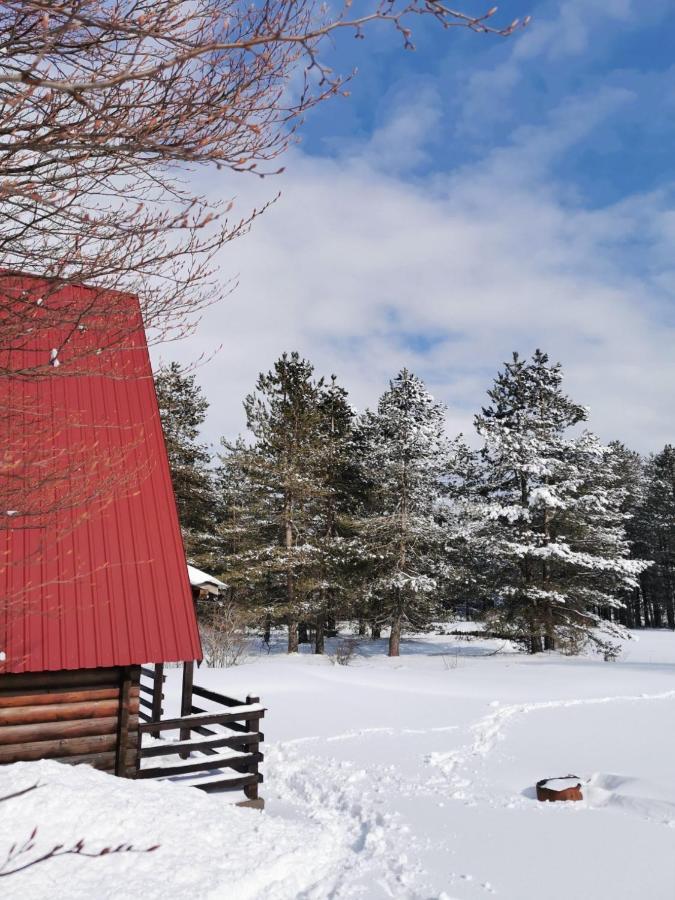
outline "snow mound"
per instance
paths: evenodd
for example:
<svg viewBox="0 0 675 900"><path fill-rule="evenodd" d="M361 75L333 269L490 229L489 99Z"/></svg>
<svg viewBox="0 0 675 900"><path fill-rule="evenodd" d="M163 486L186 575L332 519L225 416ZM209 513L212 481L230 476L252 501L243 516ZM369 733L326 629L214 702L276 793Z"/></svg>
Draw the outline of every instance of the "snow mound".
<svg viewBox="0 0 675 900"><path fill-rule="evenodd" d="M66 856L42 863L4 880L10 895L27 900L40 900L53 894L54 886L60 884L59 895L70 900L115 900L136 896L145 898L236 898L240 900L263 896L272 900L290 900L301 895L311 896L318 883L328 881L340 864L329 833L323 833L318 823L289 821L225 804L217 795L207 795L191 787L118 779L85 766L70 766L51 761L29 762L0 767L0 798L37 783L40 788L2 804L0 823L0 859L14 842L26 839L37 825L36 846L29 858L35 858L58 844L70 845L83 838L90 851L130 842L138 849L160 844L155 852L112 855L94 859Z"/></svg>
<svg viewBox="0 0 675 900"><path fill-rule="evenodd" d="M611 808L640 817L649 821L675 827L675 792L664 785L655 785L642 778L610 774L596 773L591 778L584 791L585 798L590 806Z"/></svg>

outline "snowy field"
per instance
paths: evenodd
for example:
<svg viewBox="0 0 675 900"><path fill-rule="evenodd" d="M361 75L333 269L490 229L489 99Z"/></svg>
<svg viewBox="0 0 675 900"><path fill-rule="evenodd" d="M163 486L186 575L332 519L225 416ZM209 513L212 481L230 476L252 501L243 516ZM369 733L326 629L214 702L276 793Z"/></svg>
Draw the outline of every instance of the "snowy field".
<svg viewBox="0 0 675 900"><path fill-rule="evenodd" d="M195 681L233 695L259 694L268 711L265 720L264 813L230 807L221 797L174 784L135 783L51 762L0 767L0 796L39 780L41 788L0 806L0 863L9 844L39 826L35 851L84 837L91 849L130 840L139 848L160 843L156 852L95 859L59 858L0 881L4 897L33 898L223 898L241 900L248 898L418 898L422 900L630 900L672 900L675 895L675 634L644 631L626 644L618 662L544 655L534 658L510 651L491 641L468 642L438 635L405 640L401 659L386 659L366 640L349 667L303 653L291 659L280 653L255 655L235 669L198 671ZM570 773L585 781L583 803L540 804L533 798L536 780ZM167 687L175 695L179 672L171 669Z"/></svg>

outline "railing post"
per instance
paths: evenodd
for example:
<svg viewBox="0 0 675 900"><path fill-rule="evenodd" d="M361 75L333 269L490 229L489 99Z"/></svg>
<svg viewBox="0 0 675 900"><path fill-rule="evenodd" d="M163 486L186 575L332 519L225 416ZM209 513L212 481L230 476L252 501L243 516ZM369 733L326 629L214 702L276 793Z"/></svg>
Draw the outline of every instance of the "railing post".
<svg viewBox="0 0 675 900"><path fill-rule="evenodd" d="M192 704L192 695L194 668L194 661L190 660L183 663L182 695L181 698L181 716L185 716L190 715ZM191 728L181 728L179 732L179 740L187 740L190 738ZM187 759L190 754L186 751L179 753L181 759Z"/></svg>
<svg viewBox="0 0 675 900"><path fill-rule="evenodd" d="M164 667L164 663L155 663L153 675L153 684L152 707L151 713L153 721L160 721L163 712L162 705L164 677L163 673ZM160 731L151 731L150 733L155 739L160 737Z"/></svg>
<svg viewBox="0 0 675 900"><path fill-rule="evenodd" d="M257 780L252 784L244 786L244 792L247 800L256 801L259 799L259 784ZM245 719L245 727L248 732L258 732L261 720L257 719ZM256 704L260 702L259 696L246 695L246 705ZM257 776L259 772L259 766L257 758L250 763L250 771ZM247 744L243 749L247 752L256 752L260 749L258 744Z"/></svg>

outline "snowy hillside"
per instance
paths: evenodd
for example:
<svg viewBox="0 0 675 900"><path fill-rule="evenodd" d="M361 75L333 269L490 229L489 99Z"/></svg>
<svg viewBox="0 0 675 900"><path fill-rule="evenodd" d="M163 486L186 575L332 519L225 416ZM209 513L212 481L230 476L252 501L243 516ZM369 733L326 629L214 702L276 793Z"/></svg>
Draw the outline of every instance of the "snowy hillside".
<svg viewBox="0 0 675 900"><path fill-rule="evenodd" d="M672 900L675 881L675 636L665 632L642 632L625 645L620 661L511 653L490 641L469 643L441 635L404 640L400 660L373 654L367 640L349 667L308 655L255 655L236 669L198 671L197 682L235 695L255 691L266 705L265 813L232 808L221 798L171 784L135 783L52 762L22 763L0 768L0 796L38 781L44 786L0 807L0 863L9 845L39 826L35 851L85 838L91 849L131 840L139 849L159 842L156 852L95 859L62 857L3 880L4 896L32 900L49 896L79 898L242 898L403 898L469 900L493 897L508 900ZM581 777L586 798L582 803L540 804L533 798L536 780L572 773ZM170 694L178 689L178 670L171 669L167 684Z"/></svg>

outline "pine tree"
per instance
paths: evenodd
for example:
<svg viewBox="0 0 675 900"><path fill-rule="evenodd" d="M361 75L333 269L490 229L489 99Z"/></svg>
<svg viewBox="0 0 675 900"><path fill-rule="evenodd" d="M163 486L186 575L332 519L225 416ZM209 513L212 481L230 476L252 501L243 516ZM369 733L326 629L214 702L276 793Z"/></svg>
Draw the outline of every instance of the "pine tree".
<svg viewBox="0 0 675 900"><path fill-rule="evenodd" d="M468 620L481 615L491 606L491 591L494 567L477 538L484 526L484 519L479 506L475 501L479 496L484 482L484 471L480 453L470 448L461 435L450 443L449 466L445 490L440 509L440 520L445 530L446 565L442 588L445 609L455 610Z"/></svg>
<svg viewBox="0 0 675 900"><path fill-rule="evenodd" d="M317 480L316 544L320 551L319 557L320 567L316 595L312 604L315 653L323 653L326 627L333 624L340 613L345 614L348 610L350 578L358 551L358 539L349 519L354 507L355 470L353 463L351 438L355 413L348 402L346 390L338 384L334 374L329 382L321 385L318 404L320 441L316 461L315 473Z"/></svg>
<svg viewBox="0 0 675 900"><path fill-rule="evenodd" d="M644 506L646 483L643 459L639 453L631 450L619 441L613 441L608 445L613 451L616 475L623 488L624 496L621 512L625 520L626 534L630 544L632 558L645 560L649 559L649 550L643 539L640 511ZM641 627L645 613L645 593L643 586L652 566L640 573L639 584L627 592L624 609L616 611L624 625L629 628Z"/></svg>
<svg viewBox="0 0 675 900"><path fill-rule="evenodd" d="M365 412L359 426L363 476L369 486L367 510L360 523L361 538L365 546L368 560L368 595L376 623L390 626L389 656L399 656L402 630L406 627L423 628L432 621L439 608L439 583L445 572L444 545L444 530L437 516L438 499L443 490L448 461L448 447L444 437L444 410L427 391L422 381L404 368L379 400L377 412Z"/></svg>
<svg viewBox="0 0 675 900"><path fill-rule="evenodd" d="M644 466L644 491L642 501L637 508L635 516L635 536L641 550L655 564L641 577L648 619L645 623L660 628L664 616L668 627L675 630L675 448L667 444L661 452L650 457Z"/></svg>
<svg viewBox="0 0 675 900"><path fill-rule="evenodd" d="M325 494L320 465L326 453L321 404L324 390L323 379L315 379L313 366L294 352L277 360L272 371L259 376L255 390L244 402L249 432L254 440L251 447L227 447L222 461L227 467L238 466L247 482L245 517L240 535L243 546L227 560L226 567L250 585L270 614L288 625L288 652L298 651L300 624L313 617L312 604L320 590L325 562L319 535L322 522L319 512Z"/></svg>
<svg viewBox="0 0 675 900"><path fill-rule="evenodd" d="M514 354L488 393L491 403L476 418L476 429L485 442L481 452L485 478L475 499L476 513L486 522L477 539L494 564L495 608L492 615L501 628L526 641L531 653L561 645L577 650L589 639L602 649L609 646L600 634L603 615L622 606L626 591L635 587L644 562L629 559L630 547L625 534L625 492L618 469L618 455L587 431L576 437L567 437L567 430L587 420L587 410L563 394L561 365L550 365L547 355L538 350L529 362ZM608 624L603 631L618 634L618 625Z"/></svg>
<svg viewBox="0 0 675 900"><path fill-rule="evenodd" d="M199 430L205 419L208 405L194 374L187 375L176 362L163 366L155 373L155 384L178 512L184 541L189 558L198 560L206 548L212 525L213 497L210 467L210 455L206 446L199 442Z"/></svg>
<svg viewBox="0 0 675 900"><path fill-rule="evenodd" d="M252 444L224 442L218 474L220 507L217 531L222 548L225 579L246 602L264 612L268 631L271 620L286 622L289 630L289 652L297 651L302 631L313 630L316 653L323 653L326 626L334 623L339 612L345 613L348 600L348 583L354 539L347 517L351 494L351 469L350 440L354 413L347 401L347 394L334 375L329 382L315 378L312 364L295 353L282 355L270 373L260 375L255 392L246 398L245 405Z"/></svg>

